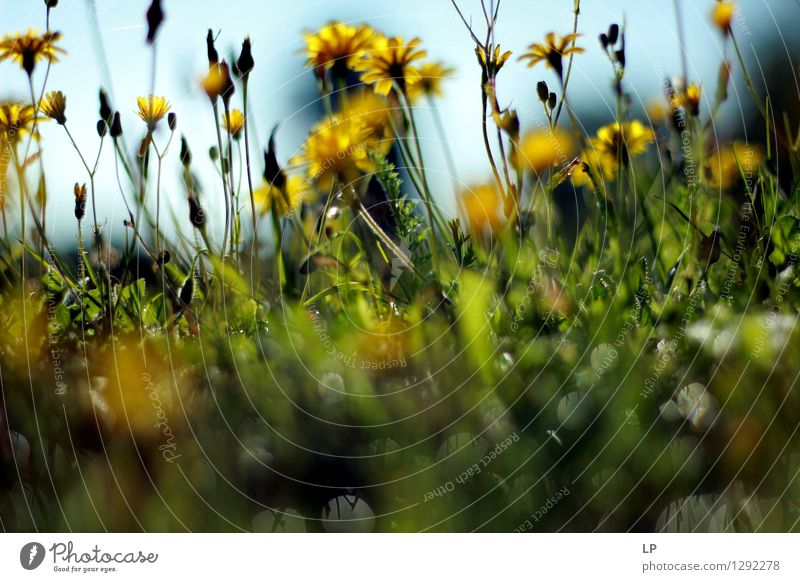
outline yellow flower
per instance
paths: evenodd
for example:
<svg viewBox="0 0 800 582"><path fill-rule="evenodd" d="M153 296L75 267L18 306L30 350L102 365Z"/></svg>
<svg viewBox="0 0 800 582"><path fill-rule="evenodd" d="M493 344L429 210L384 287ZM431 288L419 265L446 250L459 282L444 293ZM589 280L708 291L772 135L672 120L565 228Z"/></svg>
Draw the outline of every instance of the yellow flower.
<svg viewBox="0 0 800 582"><path fill-rule="evenodd" d="M21 68L31 76L37 62L41 60L46 60L50 63L58 62L58 55L67 53L55 44L62 38L61 32L47 32L41 35L35 29L29 29L25 34L17 33L4 36L0 43L0 62L9 59L20 64Z"/></svg>
<svg viewBox="0 0 800 582"><path fill-rule="evenodd" d="M310 192L307 181L301 176L295 175L287 178L284 187L280 188L274 184L265 183L253 192L256 205L256 209L259 214L264 214L272 210L273 204L280 215L288 215L296 211L300 206L304 199L308 199Z"/></svg>
<svg viewBox="0 0 800 582"><path fill-rule="evenodd" d="M348 97L345 105L339 115L342 120L351 119L356 123L362 123L366 130L366 140L373 142L374 148L385 156L391 148L393 135L391 128L390 117L393 113L386 98L367 90L362 90Z"/></svg>
<svg viewBox="0 0 800 582"><path fill-rule="evenodd" d="M672 96L672 104L673 108L684 108L690 115L697 116L699 113L702 89L700 85L693 83L684 88L680 82L677 87L677 93Z"/></svg>
<svg viewBox="0 0 800 582"><path fill-rule="evenodd" d="M596 180L605 181L613 181L615 177L616 161L606 156L601 157L596 150L590 149L582 152L580 157L581 163L574 168L571 175L572 182L576 186L586 186L591 188L595 187L590 177L584 166L585 163L594 174Z"/></svg>
<svg viewBox="0 0 800 582"><path fill-rule="evenodd" d="M653 132L637 120L625 122L621 125L617 122L601 127L598 131L596 137L591 139L590 142L603 164L610 164L614 169L619 161L626 166L631 159L645 152L649 143L654 139Z"/></svg>
<svg viewBox="0 0 800 582"><path fill-rule="evenodd" d="M418 68L420 78L418 82L410 86L408 91L409 97L412 101L424 95L429 97L442 96L442 90L441 86L444 79L452 75L454 70L445 66L439 62L426 62Z"/></svg>
<svg viewBox="0 0 800 582"><path fill-rule="evenodd" d="M229 67L224 59L221 63L212 63L209 67L208 73L200 80L200 85L213 104L218 98L222 97L224 101L229 100L235 90L235 86L231 77Z"/></svg>
<svg viewBox="0 0 800 582"><path fill-rule="evenodd" d="M291 164L306 164L308 181L316 183L323 190L330 190L337 184L342 187L348 185L359 177L362 171L372 171L374 167L367 154L374 146L374 141L369 140L369 129L361 120L351 117L343 118L335 114L326 118L313 128L303 147L302 153L291 160Z"/></svg>
<svg viewBox="0 0 800 582"><path fill-rule="evenodd" d="M483 234L487 228L491 231L497 231L504 225L504 219L500 212L502 205L502 195L498 190L496 184L482 184L472 188L469 188L460 195L459 200L462 211L470 226L472 233Z"/></svg>
<svg viewBox="0 0 800 582"><path fill-rule="evenodd" d="M502 52L499 44L492 49L491 43L488 47L488 56L486 51L483 46L478 45L475 50L479 63L484 71L487 79L493 80L499 71L511 56L513 52L509 51Z"/></svg>
<svg viewBox="0 0 800 582"><path fill-rule="evenodd" d="M225 130L230 133L234 139L239 139L245 124L245 118L243 113L237 109L232 109L227 116L223 112L222 119L222 123Z"/></svg>
<svg viewBox="0 0 800 582"><path fill-rule="evenodd" d="M332 21L316 32L306 31L305 38L306 46L305 53L307 57L306 65L321 74L334 67L339 75L346 69L353 69L356 62L371 48L376 35L375 31L368 26L363 24L358 27L336 21Z"/></svg>
<svg viewBox="0 0 800 582"><path fill-rule="evenodd" d="M149 132L154 131L159 121L166 115L170 108L170 103L163 97L150 95L147 98L143 97L137 97L138 110L138 115L146 124Z"/></svg>
<svg viewBox="0 0 800 582"><path fill-rule="evenodd" d="M731 30L731 23L736 12L736 6L731 2L723 0L719 0L715 5L712 11L711 17L715 25L718 26L725 35L729 34Z"/></svg>
<svg viewBox="0 0 800 582"><path fill-rule="evenodd" d="M560 77L563 71L563 57L573 54L579 54L584 52L583 48L572 45L581 34L571 34L561 37L552 32L546 35L544 43L533 43L528 48L528 52L522 55L519 60L528 60L528 67L532 67L540 62L544 61L548 67L553 68Z"/></svg>
<svg viewBox="0 0 800 582"><path fill-rule="evenodd" d="M65 114L66 106L66 96L60 91L51 91L44 96L40 103L40 111L47 117L55 120L58 124L63 125L66 123L66 118Z"/></svg>
<svg viewBox="0 0 800 582"><path fill-rule="evenodd" d="M711 154L708 161L706 172L710 185L715 188L728 189L736 185L743 175L748 187L752 189L754 180L757 176L758 170L763 158L762 152L758 147L737 141L719 149Z"/></svg>
<svg viewBox="0 0 800 582"><path fill-rule="evenodd" d="M426 51L417 48L421 43L420 38L414 38L406 44L401 36L388 38L381 36L376 38L372 50L356 63L356 70L362 72L361 79L364 83L370 84L374 83L376 93L383 95L388 95L396 82L401 92L405 92L409 87L420 81L420 73L413 63L427 55Z"/></svg>
<svg viewBox="0 0 800 582"><path fill-rule="evenodd" d="M567 163L574 150L573 142L569 135L559 129L543 131L538 130L529 133L524 136L520 145L512 157L512 162L515 167L522 167L537 174L550 168L557 163Z"/></svg>
<svg viewBox="0 0 800 582"><path fill-rule="evenodd" d="M652 123L657 124L662 123L667 120L671 112L660 98L649 101L646 108L648 120Z"/></svg>
<svg viewBox="0 0 800 582"><path fill-rule="evenodd" d="M35 113L33 106L10 102L0 103L0 140L5 143L13 146L17 144L24 135L28 134L32 131L34 123Z"/></svg>

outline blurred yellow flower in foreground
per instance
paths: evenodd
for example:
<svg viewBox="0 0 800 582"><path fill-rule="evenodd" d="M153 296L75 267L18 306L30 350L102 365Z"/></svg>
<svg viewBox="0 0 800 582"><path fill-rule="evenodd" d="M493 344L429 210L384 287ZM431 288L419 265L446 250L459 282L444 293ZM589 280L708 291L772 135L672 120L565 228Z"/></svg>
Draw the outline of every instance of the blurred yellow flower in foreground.
<svg viewBox="0 0 800 582"><path fill-rule="evenodd" d="M306 46L305 53L308 57L305 65L320 72L324 72L334 67L338 70L353 69L355 64L372 46L377 34L373 29L366 25L362 24L357 27L342 22L332 21L316 32L306 31L305 38Z"/></svg>
<svg viewBox="0 0 800 582"><path fill-rule="evenodd" d="M301 204L308 196L309 192L306 180L301 175L288 176L282 188L275 184L265 183L253 192L258 214L264 214L272 210L273 204L279 215L289 215L298 210Z"/></svg>
<svg viewBox="0 0 800 582"><path fill-rule="evenodd" d="M0 104L0 137L4 143L11 145L17 144L23 136L29 134L32 130L34 123L35 112L32 106L14 102L5 102Z"/></svg>
<svg viewBox="0 0 800 582"><path fill-rule="evenodd" d="M31 76L37 62L41 60L46 60L50 63L58 62L58 55L67 53L55 44L62 38L61 32L49 32L39 35L37 30L30 29L25 33L16 33L4 36L0 43L0 61L11 59L13 61L19 63L21 68Z"/></svg>
<svg viewBox="0 0 800 582"><path fill-rule="evenodd" d="M759 147L738 141L724 146L711 154L708 161L706 174L711 186L715 188L728 189L734 186L743 176L749 188L753 188L753 179L757 178L758 168L764 158Z"/></svg>
<svg viewBox="0 0 800 582"><path fill-rule="evenodd" d="M464 191L459 198L459 203L473 233L483 234L487 228L491 231L497 231L502 227L505 221L501 214L501 209L503 205L503 199L495 184L481 184Z"/></svg>
<svg viewBox="0 0 800 582"><path fill-rule="evenodd" d="M149 132L154 131L159 121L162 120L170 108L170 104L164 97L150 95L147 97L137 97L138 113L139 117L144 121L147 126Z"/></svg>
<svg viewBox="0 0 800 582"><path fill-rule="evenodd" d="M415 37L406 44L402 37L393 37L389 38L381 36L376 39L371 51L356 63L356 69L362 73L361 80L368 84L375 84L375 92L382 95L388 95L395 84L404 92L421 79L419 71L412 63L425 57L428 52L417 48L421 43L421 39Z"/></svg>
<svg viewBox="0 0 800 582"><path fill-rule="evenodd" d="M362 90L348 97L347 101L339 115L342 120L348 119L361 124L366 128L366 139L374 141L375 149L385 156L391 147L393 134L391 127L390 118L393 112L386 98L381 96L370 90Z"/></svg>
<svg viewBox="0 0 800 582"><path fill-rule="evenodd" d="M590 142L603 164L612 164L614 168L620 162L624 165L628 164L632 158L646 152L648 146L654 139L652 130L637 120L622 123L614 122L602 127L598 131L595 138L591 138Z"/></svg>
<svg viewBox="0 0 800 582"><path fill-rule="evenodd" d="M331 190L337 183L341 187L348 185L359 177L362 171L370 171L374 169L368 155L369 150L374 147L375 141L369 139L369 129L360 119L335 115L324 119L313 128L303 147L302 153L291 160L292 164L306 164L308 180L316 183L323 190Z"/></svg>
<svg viewBox="0 0 800 582"><path fill-rule="evenodd" d="M537 174L550 168L559 162L567 163L574 150L573 140L566 132L557 129L553 130L538 130L527 133L523 138L519 148L513 153L512 162L515 167L520 167Z"/></svg>

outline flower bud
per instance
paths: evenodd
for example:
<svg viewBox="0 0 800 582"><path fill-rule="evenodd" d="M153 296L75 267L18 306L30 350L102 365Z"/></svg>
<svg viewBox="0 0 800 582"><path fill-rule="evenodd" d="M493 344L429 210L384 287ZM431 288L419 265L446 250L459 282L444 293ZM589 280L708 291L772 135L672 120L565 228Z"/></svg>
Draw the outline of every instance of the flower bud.
<svg viewBox="0 0 800 582"><path fill-rule="evenodd" d="M536 88L538 97L540 101L544 103L548 100L549 93L549 89L545 81L539 81Z"/></svg>
<svg viewBox="0 0 800 582"><path fill-rule="evenodd" d="M100 118L106 121L107 123L111 123L113 114L112 108L110 104L108 96L104 89L101 88L99 91L99 103L100 101L99 114Z"/></svg>
<svg viewBox="0 0 800 582"><path fill-rule="evenodd" d="M209 150L209 156L212 161L217 161L219 157L219 150L216 146L212 146Z"/></svg>
<svg viewBox="0 0 800 582"><path fill-rule="evenodd" d="M548 97L547 105L550 110L554 110L556 106L557 102L557 97L555 93L551 92Z"/></svg>
<svg viewBox="0 0 800 582"><path fill-rule="evenodd" d="M155 41L158 30L163 22L165 16L161 6L161 0L153 0L146 14L147 23L148 25L147 44L152 45Z"/></svg>
<svg viewBox="0 0 800 582"><path fill-rule="evenodd" d="M86 184L81 185L76 182L74 186L75 205L74 212L75 217L79 221L83 219L85 215L85 210L87 195Z"/></svg>
<svg viewBox="0 0 800 582"><path fill-rule="evenodd" d="M184 136L181 136L180 159L183 166L188 168L191 164L192 154L187 141Z"/></svg>
<svg viewBox="0 0 800 582"><path fill-rule="evenodd" d="M174 112L170 112L167 118L169 130L174 132L177 127L177 116Z"/></svg>
<svg viewBox="0 0 800 582"><path fill-rule="evenodd" d="M121 136L123 132L121 124L120 113L116 111L113 115L112 121L110 129L110 134L112 138L117 138Z"/></svg>
<svg viewBox="0 0 800 582"><path fill-rule="evenodd" d="M194 196L188 196L189 210L189 216L191 224L198 229L203 229L205 225L206 221L205 211Z"/></svg>
<svg viewBox="0 0 800 582"><path fill-rule="evenodd" d="M103 119L99 119L96 125L96 129L99 137L101 138L105 137L106 133L107 133L108 127L106 123Z"/></svg>
<svg viewBox="0 0 800 582"><path fill-rule="evenodd" d="M619 25L615 23L612 23L609 28L607 37L608 39L609 45L615 45L619 38L619 31L620 33Z"/></svg>
<svg viewBox="0 0 800 582"><path fill-rule="evenodd" d="M246 77L254 67L254 60L252 54L252 46L250 38L246 37L242 44L242 49L239 58L236 63L236 72L239 77L242 78Z"/></svg>

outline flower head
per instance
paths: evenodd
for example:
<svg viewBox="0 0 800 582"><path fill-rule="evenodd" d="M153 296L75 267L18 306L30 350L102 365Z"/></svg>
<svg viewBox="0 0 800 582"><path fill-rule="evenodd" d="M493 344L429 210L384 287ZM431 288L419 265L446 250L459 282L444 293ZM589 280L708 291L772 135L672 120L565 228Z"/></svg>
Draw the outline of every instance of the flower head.
<svg viewBox="0 0 800 582"><path fill-rule="evenodd" d="M502 52L499 44L495 45L489 44L487 49L480 45L476 47L475 52L483 72L484 82L495 78L497 74L511 56L513 52L509 51Z"/></svg>
<svg viewBox="0 0 800 582"><path fill-rule="evenodd" d="M239 139L245 124L245 116L240 110L235 109L226 114L222 114L222 121L224 129L229 132L234 139Z"/></svg>
<svg viewBox="0 0 800 582"><path fill-rule="evenodd" d="M430 97L442 96L442 81L453 74L454 70L445 66L439 62L426 62L419 66L418 70L420 77L419 81L409 87L409 96L412 101L423 95Z"/></svg>
<svg viewBox="0 0 800 582"><path fill-rule="evenodd" d="M702 91L702 87L698 84L692 83L685 87L682 82L676 84L677 91L671 97L672 104L673 109L682 108L688 113L693 116L697 116L699 112Z"/></svg>
<svg viewBox="0 0 800 582"><path fill-rule="evenodd" d="M292 159L292 163L307 164L307 174L309 181L315 181L322 190L330 190L337 182L341 185L349 184L360 176L361 171L371 171L374 167L367 153L376 143L369 139L369 129L362 120L354 117L343 117L336 115L325 118L313 128L303 147L302 153Z"/></svg>
<svg viewBox="0 0 800 582"><path fill-rule="evenodd" d="M487 228L491 231L496 231L500 229L504 222L500 211L502 206L502 195L498 190L496 184L482 184L465 190L459 198L459 203L473 233L483 234Z"/></svg>
<svg viewBox="0 0 800 582"><path fill-rule="evenodd" d="M257 211L262 214L272 211L273 205L279 215L289 215L296 211L307 197L309 192L308 184L305 178L299 175L292 175L287 178L281 187L274 183L264 182L262 186L253 191Z"/></svg>
<svg viewBox="0 0 800 582"><path fill-rule="evenodd" d="M218 98L222 97L225 102L228 102L235 91L235 86L231 77L229 67L226 61L224 60L218 63L215 62L210 64L208 72L201 80L201 86L213 104Z"/></svg>
<svg viewBox="0 0 800 582"><path fill-rule="evenodd" d="M146 124L149 132L154 131L159 121L163 119L171 107L169 103L164 97L150 95L147 98L143 97L137 97L138 111L138 115Z"/></svg>
<svg viewBox="0 0 800 582"><path fill-rule="evenodd" d="M417 48L421 43L420 38L414 38L405 44L403 37L393 37L389 38L381 36L375 39L372 50L356 63L356 70L361 72L361 80L368 84L375 84L375 92L382 95L388 95L396 83L402 93L421 79L419 71L412 63L425 57L428 52Z"/></svg>
<svg viewBox="0 0 800 582"><path fill-rule="evenodd" d="M590 142L603 164L609 164L615 167L620 162L624 165L628 165L630 159L645 152L649 143L654 139L653 132L637 120L621 123L615 122L602 127L598 130L596 137L591 139Z"/></svg>
<svg viewBox="0 0 800 582"><path fill-rule="evenodd" d="M29 29L25 34L17 33L4 36L0 43L0 61L10 59L20 64L21 68L29 75L33 73L35 66L40 60L46 60L50 63L58 62L58 55L67 53L55 44L62 38L61 32L47 32L41 35L35 29Z"/></svg>
<svg viewBox="0 0 800 582"><path fill-rule="evenodd" d="M517 167L521 167L537 174L550 168L557 163L566 163L574 150L573 142L568 134L558 129L542 131L533 131L524 136L520 145L512 157L512 163Z"/></svg>
<svg viewBox="0 0 800 582"><path fill-rule="evenodd" d="M758 147L738 141L720 148L711 154L708 161L706 172L710 185L715 188L728 189L734 186L743 178L748 183L748 188L752 188L752 182L764 156Z"/></svg>
<svg viewBox="0 0 800 582"><path fill-rule="evenodd" d="M55 120L58 124L63 125L66 123L66 118L65 114L66 106L66 96L60 91L51 91L44 96L40 103L40 111L47 117Z"/></svg>
<svg viewBox="0 0 800 582"><path fill-rule="evenodd" d="M321 74L332 68L340 75L348 69L353 69L355 64L371 47L376 36L376 32L368 26L363 24L357 27L342 22L332 21L316 32L307 31L305 37L306 46L305 53L307 57L306 65Z"/></svg>
<svg viewBox="0 0 800 582"><path fill-rule="evenodd" d="M390 119L393 112L386 98L368 90L361 90L350 96L338 115L341 120L349 119L358 124L362 124L366 130L365 139L370 142L371 146L383 155L387 155L391 147L393 136Z"/></svg>
<svg viewBox="0 0 800 582"><path fill-rule="evenodd" d="M713 8L711 16L714 23L725 35L729 34L731 30L731 23L736 12L736 5L731 2L724 0L719 0Z"/></svg>
<svg viewBox="0 0 800 582"><path fill-rule="evenodd" d="M0 103L0 141L6 144L13 145L17 144L23 136L30 133L33 129L35 116L34 106L13 102Z"/></svg>
<svg viewBox="0 0 800 582"><path fill-rule="evenodd" d="M544 43L533 43L528 48L528 52L519 57L519 61L528 60L527 66L532 67L541 62L545 62L547 66L555 70L560 77L563 72L563 57L573 54L579 54L584 52L583 48L575 46L575 43L580 34L569 34L562 37L551 32L546 35Z"/></svg>

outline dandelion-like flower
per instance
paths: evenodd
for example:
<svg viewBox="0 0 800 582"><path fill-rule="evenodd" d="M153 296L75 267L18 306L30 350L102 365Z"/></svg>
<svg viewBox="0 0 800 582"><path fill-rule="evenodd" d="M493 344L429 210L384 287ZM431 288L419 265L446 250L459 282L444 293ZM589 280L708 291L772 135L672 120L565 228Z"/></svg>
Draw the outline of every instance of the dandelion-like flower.
<svg viewBox="0 0 800 582"><path fill-rule="evenodd" d="M222 114L222 121L224 129L229 132L234 139L239 139L245 124L245 116L240 110L235 109L226 114Z"/></svg>
<svg viewBox="0 0 800 582"><path fill-rule="evenodd" d="M547 66L555 70L557 74L561 77L563 73L563 58L572 54L579 54L584 52L583 48L574 45L575 41L582 35L578 34L568 34L562 37L551 32L546 35L544 43L533 43L528 48L528 52L519 57L519 61L528 61L527 65L529 68L534 66L541 62L545 62Z"/></svg>
<svg viewBox="0 0 800 582"><path fill-rule="evenodd" d="M609 164L615 167L618 162L628 166L630 159L644 153L647 149L648 144L652 142L654 138L652 131L637 120L621 123L615 122L602 127L598 130L596 137L590 140L594 149L604 164Z"/></svg>
<svg viewBox="0 0 800 582"><path fill-rule="evenodd" d="M420 77L419 81L409 87L409 96L412 101L423 95L430 97L437 97L442 95L442 81L453 74L454 70L445 66L439 62L427 62L419 66L418 70Z"/></svg>
<svg viewBox="0 0 800 582"><path fill-rule="evenodd" d="M697 116L699 112L702 91L702 87L694 83L690 84L684 88L681 82L678 86L678 91L671 97L673 109L684 108L690 115Z"/></svg>
<svg viewBox="0 0 800 582"><path fill-rule="evenodd" d="M35 115L34 106L13 102L0 103L0 139L4 143L12 146L17 144L22 138L33 130Z"/></svg>
<svg viewBox="0 0 800 582"><path fill-rule="evenodd" d="M302 153L292 159L292 163L307 164L307 174L309 181L314 181L323 190L331 190L336 183L343 186L349 184L358 178L362 171L372 171L374 167L368 155L369 150L375 145L369 138L369 130L362 120L352 117L342 117L334 115L325 119L312 130L303 147Z"/></svg>
<svg viewBox="0 0 800 582"><path fill-rule="evenodd" d="M742 178L749 183L747 187L752 188L754 179L757 178L757 172L764 156L757 146L738 141L720 148L709 156L706 171L707 178L712 188L729 189L738 183Z"/></svg>
<svg viewBox="0 0 800 582"><path fill-rule="evenodd" d="M265 214L275 208L279 215L287 216L297 211L309 192L307 180L302 176L294 175L288 177L281 186L273 183L264 182L262 186L253 191L257 211L261 214Z"/></svg>
<svg viewBox="0 0 800 582"><path fill-rule="evenodd" d="M40 103L39 107L42 114L51 119L55 120L58 124L63 125L65 124L67 120L65 115L66 105L66 96L60 91L51 91L44 96Z"/></svg>
<svg viewBox="0 0 800 582"><path fill-rule="evenodd" d="M524 136L520 145L512 157L512 163L517 167L521 167L537 174L550 168L560 161L565 164L574 151L573 141L568 134L558 129L542 131L533 131Z"/></svg>
<svg viewBox="0 0 800 582"><path fill-rule="evenodd" d="M403 93L422 78L419 71L413 63L424 58L428 54L425 50L417 48L421 43L421 39L415 37L406 44L402 37L393 37L389 38L380 36L376 39L371 51L355 64L357 70L361 72L361 80L368 84L375 84L375 92L382 95L389 95L395 83Z"/></svg>
<svg viewBox="0 0 800 582"><path fill-rule="evenodd" d="M336 21L332 21L316 32L306 31L305 38L306 46L305 53L307 57L306 65L321 74L332 68L341 76L348 69L353 69L355 64L372 46L377 34L373 29L366 25L355 26Z"/></svg>
<svg viewBox="0 0 800 582"><path fill-rule="evenodd" d="M357 124L362 124L366 130L365 139L371 143L375 150L379 151L383 155L387 155L391 147L393 136L391 126L390 117L393 113L387 99L369 90L361 90L350 96L338 116L341 120L348 119Z"/></svg>
<svg viewBox="0 0 800 582"><path fill-rule="evenodd" d="M212 63L209 67L208 73L202 79L200 84L202 88L212 102L215 103L218 98L222 97L223 101L228 102L235 91L235 86L231 77L229 67L224 59L221 63Z"/></svg>
<svg viewBox="0 0 800 582"><path fill-rule="evenodd" d="M487 228L491 231L497 231L504 225L504 220L500 211L502 206L502 195L498 190L496 184L481 184L464 191L459 198L459 204L472 232L478 234L483 234Z"/></svg>
<svg viewBox="0 0 800 582"><path fill-rule="evenodd" d="M711 16L714 23L723 33L725 35L729 34L731 30L731 24L736 11L736 6L731 2L725 0L721 0L717 2L712 10Z"/></svg>
<svg viewBox="0 0 800 582"><path fill-rule="evenodd" d="M138 97L137 100L139 117L144 121L147 126L149 132L153 132L158 124L166 115L170 108L170 104L165 97L149 95L148 97Z"/></svg>
<svg viewBox="0 0 800 582"><path fill-rule="evenodd" d="M66 51L56 45L62 36L60 32L47 32L40 35L35 29L30 29L25 33L16 33L4 36L0 43L0 61L9 60L19 63L21 68L30 76L33 72L37 63L43 59L51 63L58 62L58 54L66 54Z"/></svg>

